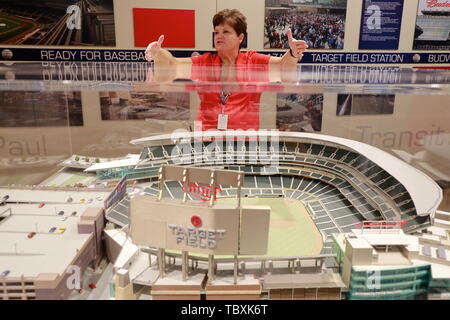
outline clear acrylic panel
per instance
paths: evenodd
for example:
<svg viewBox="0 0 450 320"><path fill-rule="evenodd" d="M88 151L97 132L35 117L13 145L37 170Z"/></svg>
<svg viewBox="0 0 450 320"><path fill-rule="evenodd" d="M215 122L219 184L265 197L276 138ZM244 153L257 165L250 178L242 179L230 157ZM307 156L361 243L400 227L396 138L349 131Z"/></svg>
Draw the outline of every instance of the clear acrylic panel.
<svg viewBox="0 0 450 320"><path fill-rule="evenodd" d="M120 272L111 272L108 280L116 295L127 284L151 285L156 281L175 281L182 287L186 278L206 286L205 275L238 285L242 279L260 285L259 279L273 279L267 270L275 269L283 276L303 277L305 273L317 278L325 275L334 289L325 293L329 299L340 299L342 288L348 289L348 299L391 297L400 299L418 297L424 292L414 281L404 280L403 272L429 280L432 266L422 261L439 262L433 271L432 294L440 285L440 279L449 279L443 246L448 240L448 212L450 207L450 71L388 67L352 66L295 66L288 68L275 65L237 66L156 66L151 63L68 63L8 63L0 66L0 218L3 243L0 262L6 299L86 298L91 291L77 291L70 285L60 293L62 277L55 282L48 274L66 273L76 255L83 266L99 263L103 255L100 239L105 239L109 259L114 246L133 246L136 254L125 262L118 258ZM372 266L389 269L381 278L399 270L402 290L384 284L374 292L359 286ZM337 275L349 266L344 261L345 242L370 254L367 265L352 266L353 278ZM280 290L272 287L252 298L283 298ZM364 230L377 232L370 245L362 238ZM306 297L306 290L288 285L289 293ZM433 252L426 242L431 236L440 245ZM14 288L18 283L30 292L20 293ZM157 278L171 268L176 272L166 277ZM53 241L53 235L62 235L63 241ZM422 262L413 266L411 260L418 257ZM226 212L226 219L220 220L217 215ZM38 289L39 283L48 285L45 290ZM170 259L166 271L164 254ZM91 290L96 284L84 280ZM410 245L412 237L420 249ZM30 240L40 240L38 247Z"/></svg>
<svg viewBox="0 0 450 320"><path fill-rule="evenodd" d="M220 114L227 114L227 130L276 130L288 132L305 132L351 139L380 148L410 164L434 179L446 190L450 179L450 71L387 67L353 66L301 66L282 69L278 66L225 67L155 66L150 63L11 63L0 66L0 92L1 112L0 123L1 185L46 184L49 176L61 168L60 162L74 155L91 159L122 157L128 154L139 154L142 146L130 144L131 140L171 133L178 129L189 131L201 131L217 129ZM441 207L448 208L450 203L445 199ZM74 184L75 180L62 183Z"/></svg>

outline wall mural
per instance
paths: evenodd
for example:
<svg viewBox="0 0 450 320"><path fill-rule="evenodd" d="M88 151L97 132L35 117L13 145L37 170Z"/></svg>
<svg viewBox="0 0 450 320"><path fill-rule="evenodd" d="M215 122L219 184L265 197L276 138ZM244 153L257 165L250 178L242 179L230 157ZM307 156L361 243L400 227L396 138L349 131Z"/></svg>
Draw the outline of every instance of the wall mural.
<svg viewBox="0 0 450 320"><path fill-rule="evenodd" d="M395 99L395 95L380 95L358 94L338 94L336 116L363 115L374 115L393 114L394 110Z"/></svg>
<svg viewBox="0 0 450 320"><path fill-rule="evenodd" d="M54 91L46 91L42 92L38 91L0 91L0 127L40 127L63 126L83 126L83 118L81 102L81 93L69 91L62 92Z"/></svg>
<svg viewBox="0 0 450 320"><path fill-rule="evenodd" d="M320 0L316 1L296 0L266 0L265 7L264 40L264 48L289 48L288 41L286 34L288 28L291 28L295 39L307 41L310 49L344 49L345 25L347 6L347 0Z"/></svg>
<svg viewBox="0 0 450 320"><path fill-rule="evenodd" d="M322 126L323 102L323 95L281 94L277 94L277 109L276 122L277 128L281 131L304 132L308 132L312 133L317 132L321 132Z"/></svg>
<svg viewBox="0 0 450 320"><path fill-rule="evenodd" d="M100 100L102 120L143 120L147 119L162 120L190 120L190 104L188 92L136 92L120 91L118 92L100 92Z"/></svg>
<svg viewBox="0 0 450 320"><path fill-rule="evenodd" d="M24 0L0 0L0 44L52 46L116 46L113 0L82 0L78 1L68 0L52 0L46 1Z"/></svg>
<svg viewBox="0 0 450 320"><path fill-rule="evenodd" d="M413 47L414 50L450 50L450 3L446 0L420 0L419 2L415 27Z"/></svg>

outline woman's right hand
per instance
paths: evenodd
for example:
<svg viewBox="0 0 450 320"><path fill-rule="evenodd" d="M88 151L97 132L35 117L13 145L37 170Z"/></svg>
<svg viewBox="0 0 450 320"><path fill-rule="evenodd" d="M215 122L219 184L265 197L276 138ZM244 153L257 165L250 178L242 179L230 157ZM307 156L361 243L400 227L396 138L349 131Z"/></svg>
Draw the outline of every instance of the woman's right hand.
<svg viewBox="0 0 450 320"><path fill-rule="evenodd" d="M158 54L160 52L161 46L164 40L164 35L161 35L158 40L158 41L151 42L147 47L145 51L145 57L147 61L151 61L155 59L155 58Z"/></svg>
<svg viewBox="0 0 450 320"><path fill-rule="evenodd" d="M304 52L307 50L308 46L306 42L302 40L298 40L294 39L292 34L292 30L289 28L286 34L288 38L288 41L292 56L297 58L301 58L302 57Z"/></svg>

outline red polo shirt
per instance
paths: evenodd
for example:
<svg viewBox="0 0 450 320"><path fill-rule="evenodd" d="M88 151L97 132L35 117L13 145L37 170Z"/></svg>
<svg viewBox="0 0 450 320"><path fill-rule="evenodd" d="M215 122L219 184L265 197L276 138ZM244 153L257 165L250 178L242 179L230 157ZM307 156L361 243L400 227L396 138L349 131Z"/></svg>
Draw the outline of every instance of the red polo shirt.
<svg viewBox="0 0 450 320"><path fill-rule="evenodd" d="M231 79L225 83L220 83L220 76L221 68L220 57L215 53L208 53L190 58L193 62L192 69L192 80L204 83L195 85L201 101L197 121L201 121L203 127L195 129L204 131L211 129L217 129L218 117L222 112L228 117L227 125L227 129L259 130L259 110L261 90L258 90L260 83L268 83L268 66L270 55L259 54L254 51L240 52L236 60L236 79ZM221 102L221 92L231 94L223 106Z"/></svg>

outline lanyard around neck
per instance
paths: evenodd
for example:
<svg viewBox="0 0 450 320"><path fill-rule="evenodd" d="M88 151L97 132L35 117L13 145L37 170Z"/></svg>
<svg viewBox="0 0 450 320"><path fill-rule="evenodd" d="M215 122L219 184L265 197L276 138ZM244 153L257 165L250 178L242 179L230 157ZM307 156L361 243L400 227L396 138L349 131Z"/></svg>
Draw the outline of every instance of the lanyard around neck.
<svg viewBox="0 0 450 320"><path fill-rule="evenodd" d="M225 104L226 104L228 99L231 95L231 93L229 92L226 93L222 90L220 93L219 98L220 96L222 111L221 113L224 114L224 110Z"/></svg>

